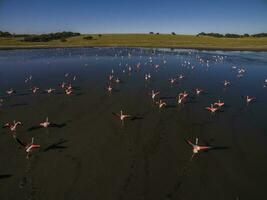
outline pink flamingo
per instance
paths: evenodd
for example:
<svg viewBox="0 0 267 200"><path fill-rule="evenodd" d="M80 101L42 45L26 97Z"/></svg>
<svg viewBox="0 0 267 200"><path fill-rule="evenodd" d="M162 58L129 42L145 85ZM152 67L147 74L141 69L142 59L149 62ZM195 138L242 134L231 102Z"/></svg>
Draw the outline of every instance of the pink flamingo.
<svg viewBox="0 0 267 200"><path fill-rule="evenodd" d="M51 123L49 122L48 117L46 117L46 121L40 123L40 126L45 128L49 127Z"/></svg>
<svg viewBox="0 0 267 200"><path fill-rule="evenodd" d="M118 112L116 115L118 118L119 116L120 121L121 119L122 125L124 125L124 121L126 118L130 118L131 116L132 115L124 114L123 113L122 109L119 114Z"/></svg>
<svg viewBox="0 0 267 200"><path fill-rule="evenodd" d="M220 101L219 99L218 102L215 102L214 105L215 106L221 107L225 105L225 103Z"/></svg>
<svg viewBox="0 0 267 200"><path fill-rule="evenodd" d="M246 103L248 104L257 98L253 97L246 96Z"/></svg>
<svg viewBox="0 0 267 200"><path fill-rule="evenodd" d="M166 102L162 101L164 100L160 100L157 102L155 103L158 104L159 108L163 108L167 105Z"/></svg>
<svg viewBox="0 0 267 200"><path fill-rule="evenodd" d="M112 87L109 85L107 89L110 94L112 91Z"/></svg>
<svg viewBox="0 0 267 200"><path fill-rule="evenodd" d="M42 147L38 144L34 144L34 139L33 137L30 144L26 144L17 138L16 137L17 142L22 146L24 147L27 154L27 158L29 158L29 155L33 150Z"/></svg>
<svg viewBox="0 0 267 200"><path fill-rule="evenodd" d="M16 93L15 92L15 90L14 90L11 88L5 92L9 95Z"/></svg>
<svg viewBox="0 0 267 200"><path fill-rule="evenodd" d="M210 107L206 107L205 109L209 110L211 113L215 113L219 108L218 107L214 107L214 106L212 103Z"/></svg>
<svg viewBox="0 0 267 200"><path fill-rule="evenodd" d="M56 90L52 88L50 88L45 91L50 94L51 93Z"/></svg>
<svg viewBox="0 0 267 200"><path fill-rule="evenodd" d="M18 125L22 125L22 123L20 121L16 122L15 120L11 123L7 123L2 127L4 128L8 128L12 131L16 131L16 129Z"/></svg>
<svg viewBox="0 0 267 200"><path fill-rule="evenodd" d="M199 145L198 144L198 138L196 138L195 143L194 145L190 140L186 140L186 141L192 148L193 154L191 158L191 161L194 156L196 154L203 150L207 150L212 148L211 146Z"/></svg>
<svg viewBox="0 0 267 200"><path fill-rule="evenodd" d="M195 90L197 95L201 95L199 94L203 92L203 90L202 89L196 88Z"/></svg>
<svg viewBox="0 0 267 200"><path fill-rule="evenodd" d="M154 100L156 96L160 94L160 92L154 92L154 90L152 90L151 94L150 94L152 99Z"/></svg>

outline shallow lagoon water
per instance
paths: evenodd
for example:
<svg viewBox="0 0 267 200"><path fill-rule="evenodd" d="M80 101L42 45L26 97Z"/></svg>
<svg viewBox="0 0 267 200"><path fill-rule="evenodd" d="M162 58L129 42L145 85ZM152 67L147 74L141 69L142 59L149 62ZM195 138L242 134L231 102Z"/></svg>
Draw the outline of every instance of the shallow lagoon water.
<svg viewBox="0 0 267 200"><path fill-rule="evenodd" d="M0 124L15 120L20 120L24 124L16 130L16 136L22 140L30 141L32 137L41 145L40 149L32 153L29 159L16 142L8 129L1 129L0 140L0 199L182 199L264 199L267 174L267 127L266 123L267 103L267 88L263 87L267 74L267 52L233 52L166 49L124 48L64 48L58 49L10 50L0 51L0 93L4 101L0 109ZM192 151L184 139L194 140L197 136L202 144L209 144L219 148L206 152L202 152L191 160ZM156 106L148 94L152 89L161 91L160 97L167 102L167 107L161 110ZM222 110L212 115L204 108L219 99L223 100L226 104ZM61 128L53 128L30 130L48 117L51 122L62 124ZM112 83L113 91L110 96L106 89L108 85L108 77L113 68L115 76L122 80L120 84ZM122 110L134 117L126 120L124 127L112 113ZM73 84L75 93L68 97L59 86L62 81ZM182 105L177 104L176 96L185 90L190 93L190 98ZM247 106L244 99L245 95L256 96L256 101ZM171 85L169 79L177 77L180 73L186 77ZM237 71L234 67L246 69L243 78L237 78ZM17 94L7 97L4 92L10 88L16 89ZM41 89L38 94L32 94L29 88L34 85ZM195 95L194 88L204 88L205 93L199 96ZM55 93L47 94L42 91L51 87L56 89ZM144 76L149 73L153 76L150 81L145 81ZM225 88L223 84L223 80L229 80L231 85ZM26 83L23 81L32 74L32 80ZM141 66L139 71L136 67L139 62ZM74 76L78 77L76 81L72 80ZM130 65L133 71L127 70ZM159 63L159 69L154 68ZM69 76L65 77L66 72Z"/></svg>

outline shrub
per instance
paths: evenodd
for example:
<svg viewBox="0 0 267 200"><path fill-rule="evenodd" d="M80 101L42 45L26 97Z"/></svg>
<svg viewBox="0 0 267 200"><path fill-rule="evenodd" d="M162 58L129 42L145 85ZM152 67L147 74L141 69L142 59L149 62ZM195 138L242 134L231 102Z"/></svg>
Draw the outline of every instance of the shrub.
<svg viewBox="0 0 267 200"><path fill-rule="evenodd" d="M30 35L25 37L24 40L24 41L29 42L45 42L53 40L61 39L65 38L64 39L71 37L80 35L80 33L68 32L58 32L56 33L45 34L37 35Z"/></svg>
<svg viewBox="0 0 267 200"><path fill-rule="evenodd" d="M91 36L87 36L83 38L87 40L92 40L94 38Z"/></svg>

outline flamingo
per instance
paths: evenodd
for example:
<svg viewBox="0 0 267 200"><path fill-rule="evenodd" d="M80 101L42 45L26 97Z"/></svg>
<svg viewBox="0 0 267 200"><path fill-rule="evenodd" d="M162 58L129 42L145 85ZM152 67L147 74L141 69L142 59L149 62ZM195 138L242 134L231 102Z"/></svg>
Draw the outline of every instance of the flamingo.
<svg viewBox="0 0 267 200"><path fill-rule="evenodd" d="M73 92L73 90L68 88L65 90L65 92L67 95L71 95Z"/></svg>
<svg viewBox="0 0 267 200"><path fill-rule="evenodd" d="M71 82L67 87L68 90L72 90L72 87Z"/></svg>
<svg viewBox="0 0 267 200"><path fill-rule="evenodd" d="M175 78L171 78L170 81L171 84L174 84L176 80Z"/></svg>
<svg viewBox="0 0 267 200"><path fill-rule="evenodd" d="M50 94L51 93L56 90L52 88L50 88L45 91Z"/></svg>
<svg viewBox="0 0 267 200"><path fill-rule="evenodd" d="M145 79L147 82L150 78L151 80L151 75L149 74L145 74Z"/></svg>
<svg viewBox="0 0 267 200"><path fill-rule="evenodd" d="M219 99L218 102L215 102L214 105L215 106L221 107L224 106L225 103L220 101Z"/></svg>
<svg viewBox="0 0 267 200"><path fill-rule="evenodd" d="M160 94L160 92L154 92L154 91L153 89L151 94L150 94L152 99L154 100L156 96Z"/></svg>
<svg viewBox="0 0 267 200"><path fill-rule="evenodd" d="M166 106L167 105L166 102L162 101L164 100L160 100L157 102L155 103L158 104L159 108L162 108Z"/></svg>
<svg viewBox="0 0 267 200"><path fill-rule="evenodd" d="M124 115L122 110L119 112L121 113L117 113L116 116L119 117L120 121L121 119L122 125L124 125L124 119L132 117L130 116L132 115L125 114Z"/></svg>
<svg viewBox="0 0 267 200"><path fill-rule="evenodd" d="M23 124L19 121L16 122L15 120L11 123L7 123L2 127L4 128L8 128L12 131L16 131L16 129L18 125L22 125Z"/></svg>
<svg viewBox="0 0 267 200"><path fill-rule="evenodd" d="M230 82L226 80L224 80L224 85L225 87L231 84L230 83Z"/></svg>
<svg viewBox="0 0 267 200"><path fill-rule="evenodd" d="M191 161L194 156L196 154L203 150L207 150L212 148L211 146L199 145L198 144L198 138L196 138L195 143L194 145L190 140L186 140L186 141L192 148L193 154L191 158Z"/></svg>
<svg viewBox="0 0 267 200"><path fill-rule="evenodd" d="M109 75L109 81L110 81L115 77L113 75Z"/></svg>
<svg viewBox="0 0 267 200"><path fill-rule="evenodd" d="M201 95L199 94L203 92L203 89L196 88L195 90L197 95Z"/></svg>
<svg viewBox="0 0 267 200"><path fill-rule="evenodd" d="M15 90L14 90L11 88L5 92L9 95L16 93Z"/></svg>
<svg viewBox="0 0 267 200"><path fill-rule="evenodd" d="M24 82L27 83L27 82L32 80L32 75L30 75L30 76L26 78Z"/></svg>
<svg viewBox="0 0 267 200"><path fill-rule="evenodd" d="M210 107L206 107L205 109L209 110L211 113L215 113L219 108L218 107L214 107L214 106L212 103Z"/></svg>
<svg viewBox="0 0 267 200"><path fill-rule="evenodd" d="M46 117L46 121L40 123L40 126L46 128L50 126L51 124L48 119L48 117Z"/></svg>
<svg viewBox="0 0 267 200"><path fill-rule="evenodd" d="M109 85L107 89L110 94L112 91L112 87Z"/></svg>
<svg viewBox="0 0 267 200"><path fill-rule="evenodd" d="M178 104L181 104L184 99L188 96L188 93L185 91L181 93L179 93L178 98Z"/></svg>
<svg viewBox="0 0 267 200"><path fill-rule="evenodd" d="M184 75L180 74L178 78L181 79L185 78L184 77Z"/></svg>
<svg viewBox="0 0 267 200"><path fill-rule="evenodd" d="M119 78L116 78L115 82L117 83L121 83L120 82Z"/></svg>
<svg viewBox="0 0 267 200"><path fill-rule="evenodd" d="M34 94L39 90L39 88L35 86L31 89Z"/></svg>
<svg viewBox="0 0 267 200"><path fill-rule="evenodd" d="M248 104L257 98L253 97L246 96L246 103Z"/></svg>
<svg viewBox="0 0 267 200"><path fill-rule="evenodd" d="M27 158L29 158L29 155L33 150L42 147L38 144L34 144L34 139L33 137L30 144L26 144L17 138L16 137L17 142L22 146L24 147L27 154Z"/></svg>
<svg viewBox="0 0 267 200"><path fill-rule="evenodd" d="M64 89L66 84L65 82L62 82L60 85L61 88Z"/></svg>

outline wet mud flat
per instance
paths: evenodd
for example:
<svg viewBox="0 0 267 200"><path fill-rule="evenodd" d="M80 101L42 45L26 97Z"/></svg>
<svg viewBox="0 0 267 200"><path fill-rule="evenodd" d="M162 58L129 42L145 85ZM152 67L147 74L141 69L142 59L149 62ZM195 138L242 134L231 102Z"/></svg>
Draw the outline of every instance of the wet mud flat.
<svg viewBox="0 0 267 200"><path fill-rule="evenodd" d="M267 54L263 52L234 52L136 48L73 48L65 49L0 50L0 93L3 100L0 110L0 121L1 125L14 120L21 121L23 125L18 127L15 134L17 138L28 142L32 139L42 147L31 153L28 159L24 150L16 141L12 132L8 129L1 128L0 141L0 199L161 199L243 199L264 198L267 161L266 157L267 133L266 117L267 109L267 90L264 86L267 75ZM189 139L194 141L197 136L201 144L206 144L217 147L209 151L199 153L191 159L192 149L184 140ZM213 115L204 108L219 99L223 100L226 105ZM152 90L161 91L156 101L160 98L168 104L164 109L159 109L149 94ZM60 86L61 81L72 84L73 94L68 96ZM113 113L119 113L121 109L132 117L125 120L123 125ZM186 90L190 95L183 104L177 104L177 95ZM47 118L57 126L46 128L35 128ZM244 96L255 96L256 100L247 106ZM109 77L113 70L114 78L120 78L120 83L110 82ZM33 86L39 86L39 91L34 95L29 89ZM195 88L204 88L204 93L198 96L195 93ZM17 91L14 95L7 95L5 91L11 88ZM49 95L44 91L51 87L57 90ZM243 77L237 77L239 68L245 70ZM230 86L224 87L223 80L231 81ZM113 89L110 95L106 89L110 84ZM174 84L170 84L170 78L177 78ZM147 74L151 74L151 79L145 80ZM25 82L28 76L33 76L30 81ZM180 74L185 78L179 79Z"/></svg>

